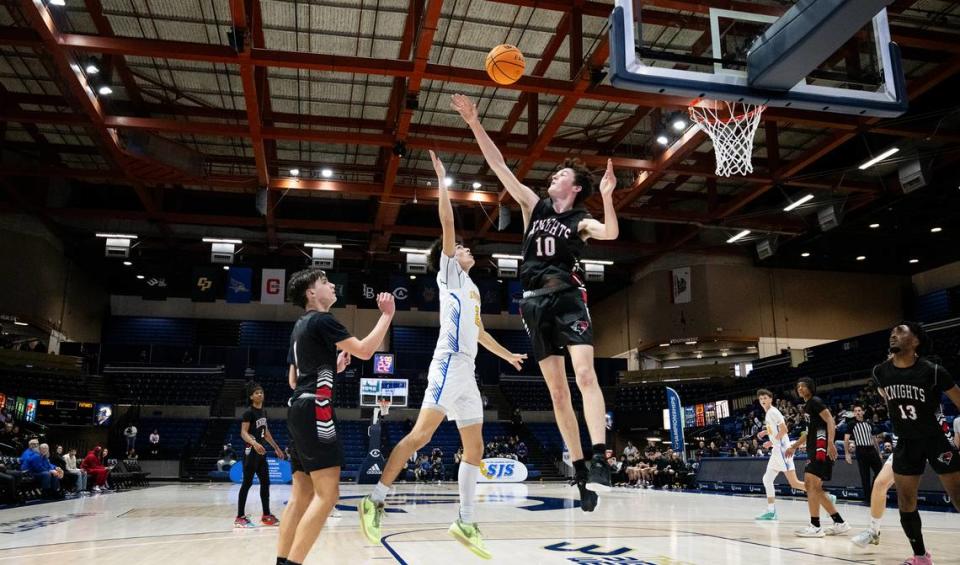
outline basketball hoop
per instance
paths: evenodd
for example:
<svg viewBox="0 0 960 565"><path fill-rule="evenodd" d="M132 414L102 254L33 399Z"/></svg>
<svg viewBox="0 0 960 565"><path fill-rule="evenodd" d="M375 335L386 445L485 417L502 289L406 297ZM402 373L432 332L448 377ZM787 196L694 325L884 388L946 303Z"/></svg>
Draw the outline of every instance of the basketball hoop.
<svg viewBox="0 0 960 565"><path fill-rule="evenodd" d="M734 174L745 175L753 172L752 157L754 137L764 110L767 106L740 102L719 101L702 105L693 105L689 107L689 114L693 122L708 135L713 143L716 156L716 175L728 177Z"/></svg>

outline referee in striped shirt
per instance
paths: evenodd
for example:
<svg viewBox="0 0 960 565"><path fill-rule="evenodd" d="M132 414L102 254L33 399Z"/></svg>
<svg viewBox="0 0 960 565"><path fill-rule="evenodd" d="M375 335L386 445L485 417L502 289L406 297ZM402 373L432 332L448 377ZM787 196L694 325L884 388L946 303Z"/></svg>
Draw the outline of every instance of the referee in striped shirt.
<svg viewBox="0 0 960 565"><path fill-rule="evenodd" d="M873 427L871 423L865 420L863 406L855 403L853 409L854 419L848 423L847 431L844 435L845 457L847 463L852 465L852 455L855 451L865 500L869 501L875 477L881 472L882 464L878 443L873 433ZM849 440L853 437L853 443Z"/></svg>

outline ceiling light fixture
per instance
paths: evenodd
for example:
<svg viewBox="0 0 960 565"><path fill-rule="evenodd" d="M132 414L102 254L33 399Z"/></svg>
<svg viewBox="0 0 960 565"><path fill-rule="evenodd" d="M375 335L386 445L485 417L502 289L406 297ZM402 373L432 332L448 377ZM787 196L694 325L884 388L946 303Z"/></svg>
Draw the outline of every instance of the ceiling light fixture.
<svg viewBox="0 0 960 565"><path fill-rule="evenodd" d="M919 259L913 258L909 260L910 265L911 264L917 264L919 261Z"/></svg>
<svg viewBox="0 0 960 565"><path fill-rule="evenodd" d="M873 223L869 225L870 230L871 229L876 229L880 227L880 224L878 223Z"/></svg>
<svg viewBox="0 0 960 565"><path fill-rule="evenodd" d="M743 230L730 238L725 242L729 244L734 243L745 237L751 233L751 230Z"/></svg>
<svg viewBox="0 0 960 565"><path fill-rule="evenodd" d="M662 343L658 345L661 347L669 347L670 345L670 343Z"/></svg>
<svg viewBox="0 0 960 565"><path fill-rule="evenodd" d="M240 239L220 238L209 237L205 237L201 239L205 243L224 243L240 245L244 242Z"/></svg>
<svg viewBox="0 0 960 565"><path fill-rule="evenodd" d="M106 233L95 233L96 237L100 238L113 239L137 239L139 236L132 234Z"/></svg>
<svg viewBox="0 0 960 565"><path fill-rule="evenodd" d="M132 266L132 262L128 261L123 261L123 265L126 266Z"/></svg>
<svg viewBox="0 0 960 565"><path fill-rule="evenodd" d="M932 233L938 233L942 232L942 228L940 227L934 227L929 231Z"/></svg>
<svg viewBox="0 0 960 565"><path fill-rule="evenodd" d="M808 194L794 202L789 205L782 210L785 212L789 212L795 209L805 203L813 199L815 195L811 194Z"/></svg>
<svg viewBox="0 0 960 565"><path fill-rule="evenodd" d="M668 145L669 141L669 139L664 135L660 135L656 138L656 142L661 145L664 146Z"/></svg>
<svg viewBox="0 0 960 565"><path fill-rule="evenodd" d="M14 323L15 325L22 326L26 326L30 325L28 323L17 320L15 320Z"/></svg>
<svg viewBox="0 0 960 565"><path fill-rule="evenodd" d="M289 170L290 177L291 176L296 177L300 175L300 170L297 168L293 168Z"/></svg>
<svg viewBox="0 0 960 565"><path fill-rule="evenodd" d="M338 249L342 249L342 244L336 243L316 243L308 242L304 243L304 247L311 248L319 248Z"/></svg>
<svg viewBox="0 0 960 565"><path fill-rule="evenodd" d="M329 168L325 168L321 170L321 176L324 178L331 178L333 174L333 170Z"/></svg>
<svg viewBox="0 0 960 565"><path fill-rule="evenodd" d="M474 182L472 185L473 189L477 190L481 188L482 186L483 185L479 182Z"/></svg>
<svg viewBox="0 0 960 565"><path fill-rule="evenodd" d="M425 255L429 253L429 249L423 249L403 247L400 248L400 252L404 253L421 254Z"/></svg>
<svg viewBox="0 0 960 565"><path fill-rule="evenodd" d="M444 182L445 186L449 188L450 187L454 184L454 179L450 177L445 177Z"/></svg>
<svg viewBox="0 0 960 565"><path fill-rule="evenodd" d="M99 74L100 70L98 66L93 62L89 62L85 68L85 72L89 75L95 75Z"/></svg>
<svg viewBox="0 0 960 565"><path fill-rule="evenodd" d="M899 147L891 147L891 148L872 158L860 165L859 168L861 170L865 170L871 167L889 157L893 155L899 151Z"/></svg>
<svg viewBox="0 0 960 565"><path fill-rule="evenodd" d="M143 275L136 275L136 278L140 280L142 280L146 277Z"/></svg>
<svg viewBox="0 0 960 565"><path fill-rule="evenodd" d="M101 95L105 96L109 95L113 93L113 91L111 87L107 85L99 86L98 93Z"/></svg>
<svg viewBox="0 0 960 565"><path fill-rule="evenodd" d="M686 121L678 118L674 121L672 125L674 130L678 131L682 131L687 125Z"/></svg>
<svg viewBox="0 0 960 565"><path fill-rule="evenodd" d="M499 253L492 254L492 258L503 259L509 259L522 260L523 258L522 256L518 255L503 254Z"/></svg>
<svg viewBox="0 0 960 565"><path fill-rule="evenodd" d="M862 256L857 256L856 259L858 261L862 261L866 260L866 256L860 255Z"/></svg>
<svg viewBox="0 0 960 565"><path fill-rule="evenodd" d="M803 252L802 254L801 252L801 257L805 258L810 257L811 254L808 252Z"/></svg>
<svg viewBox="0 0 960 565"><path fill-rule="evenodd" d="M223 268L224 271L229 270L230 267L228 265L224 265Z"/></svg>
<svg viewBox="0 0 960 565"><path fill-rule="evenodd" d="M613 265L614 263L613 261L607 260L582 259L580 262L582 264L587 264L608 265Z"/></svg>

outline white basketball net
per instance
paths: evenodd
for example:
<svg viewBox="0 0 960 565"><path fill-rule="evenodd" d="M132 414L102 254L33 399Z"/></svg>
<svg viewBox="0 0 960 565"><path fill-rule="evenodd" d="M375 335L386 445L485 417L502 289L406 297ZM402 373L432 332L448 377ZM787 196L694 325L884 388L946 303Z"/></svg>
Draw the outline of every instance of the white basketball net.
<svg viewBox="0 0 960 565"><path fill-rule="evenodd" d="M716 175L728 177L734 174L745 175L753 172L752 161L753 144L756 131L766 106L739 102L719 101L703 106L689 106L689 114L692 121L712 139L716 156Z"/></svg>

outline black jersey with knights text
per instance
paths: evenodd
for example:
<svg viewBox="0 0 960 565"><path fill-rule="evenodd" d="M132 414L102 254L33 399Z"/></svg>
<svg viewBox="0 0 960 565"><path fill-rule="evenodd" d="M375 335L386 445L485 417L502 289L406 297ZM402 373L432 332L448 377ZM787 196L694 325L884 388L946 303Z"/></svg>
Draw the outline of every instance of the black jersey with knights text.
<svg viewBox="0 0 960 565"><path fill-rule="evenodd" d="M808 424L807 435L807 456L809 461L827 461L827 443L828 445L827 425L826 421L820 415L822 411L826 409L826 406L818 396L813 396L805 402L804 410L805 418Z"/></svg>
<svg viewBox="0 0 960 565"><path fill-rule="evenodd" d="M952 376L939 364L920 358L912 366L905 368L898 368L889 360L875 366L873 370L873 382L886 396L889 414L895 434L901 439L920 439L936 434L951 436L952 432L942 413L941 398L943 392L952 388L956 384Z"/></svg>
<svg viewBox="0 0 960 565"><path fill-rule="evenodd" d="M522 253L523 259L519 274L524 290L533 290L543 287L548 279L559 279L572 283L571 275L578 266L585 244L578 230L579 222L592 217L583 207L576 207L561 213L555 212L551 198L544 198L539 201L532 212L524 239Z"/></svg>
<svg viewBox="0 0 960 565"><path fill-rule="evenodd" d="M266 411L262 408L258 408L251 406L242 414L241 422L249 423L248 432L254 439L258 443L263 443L267 426L267 416Z"/></svg>
<svg viewBox="0 0 960 565"><path fill-rule="evenodd" d="M350 337L350 332L329 312L308 311L298 319L291 335L288 363L295 366L297 374L294 398L305 393L316 394L319 398L332 399L333 391L333 378L336 372L337 356L337 343Z"/></svg>

